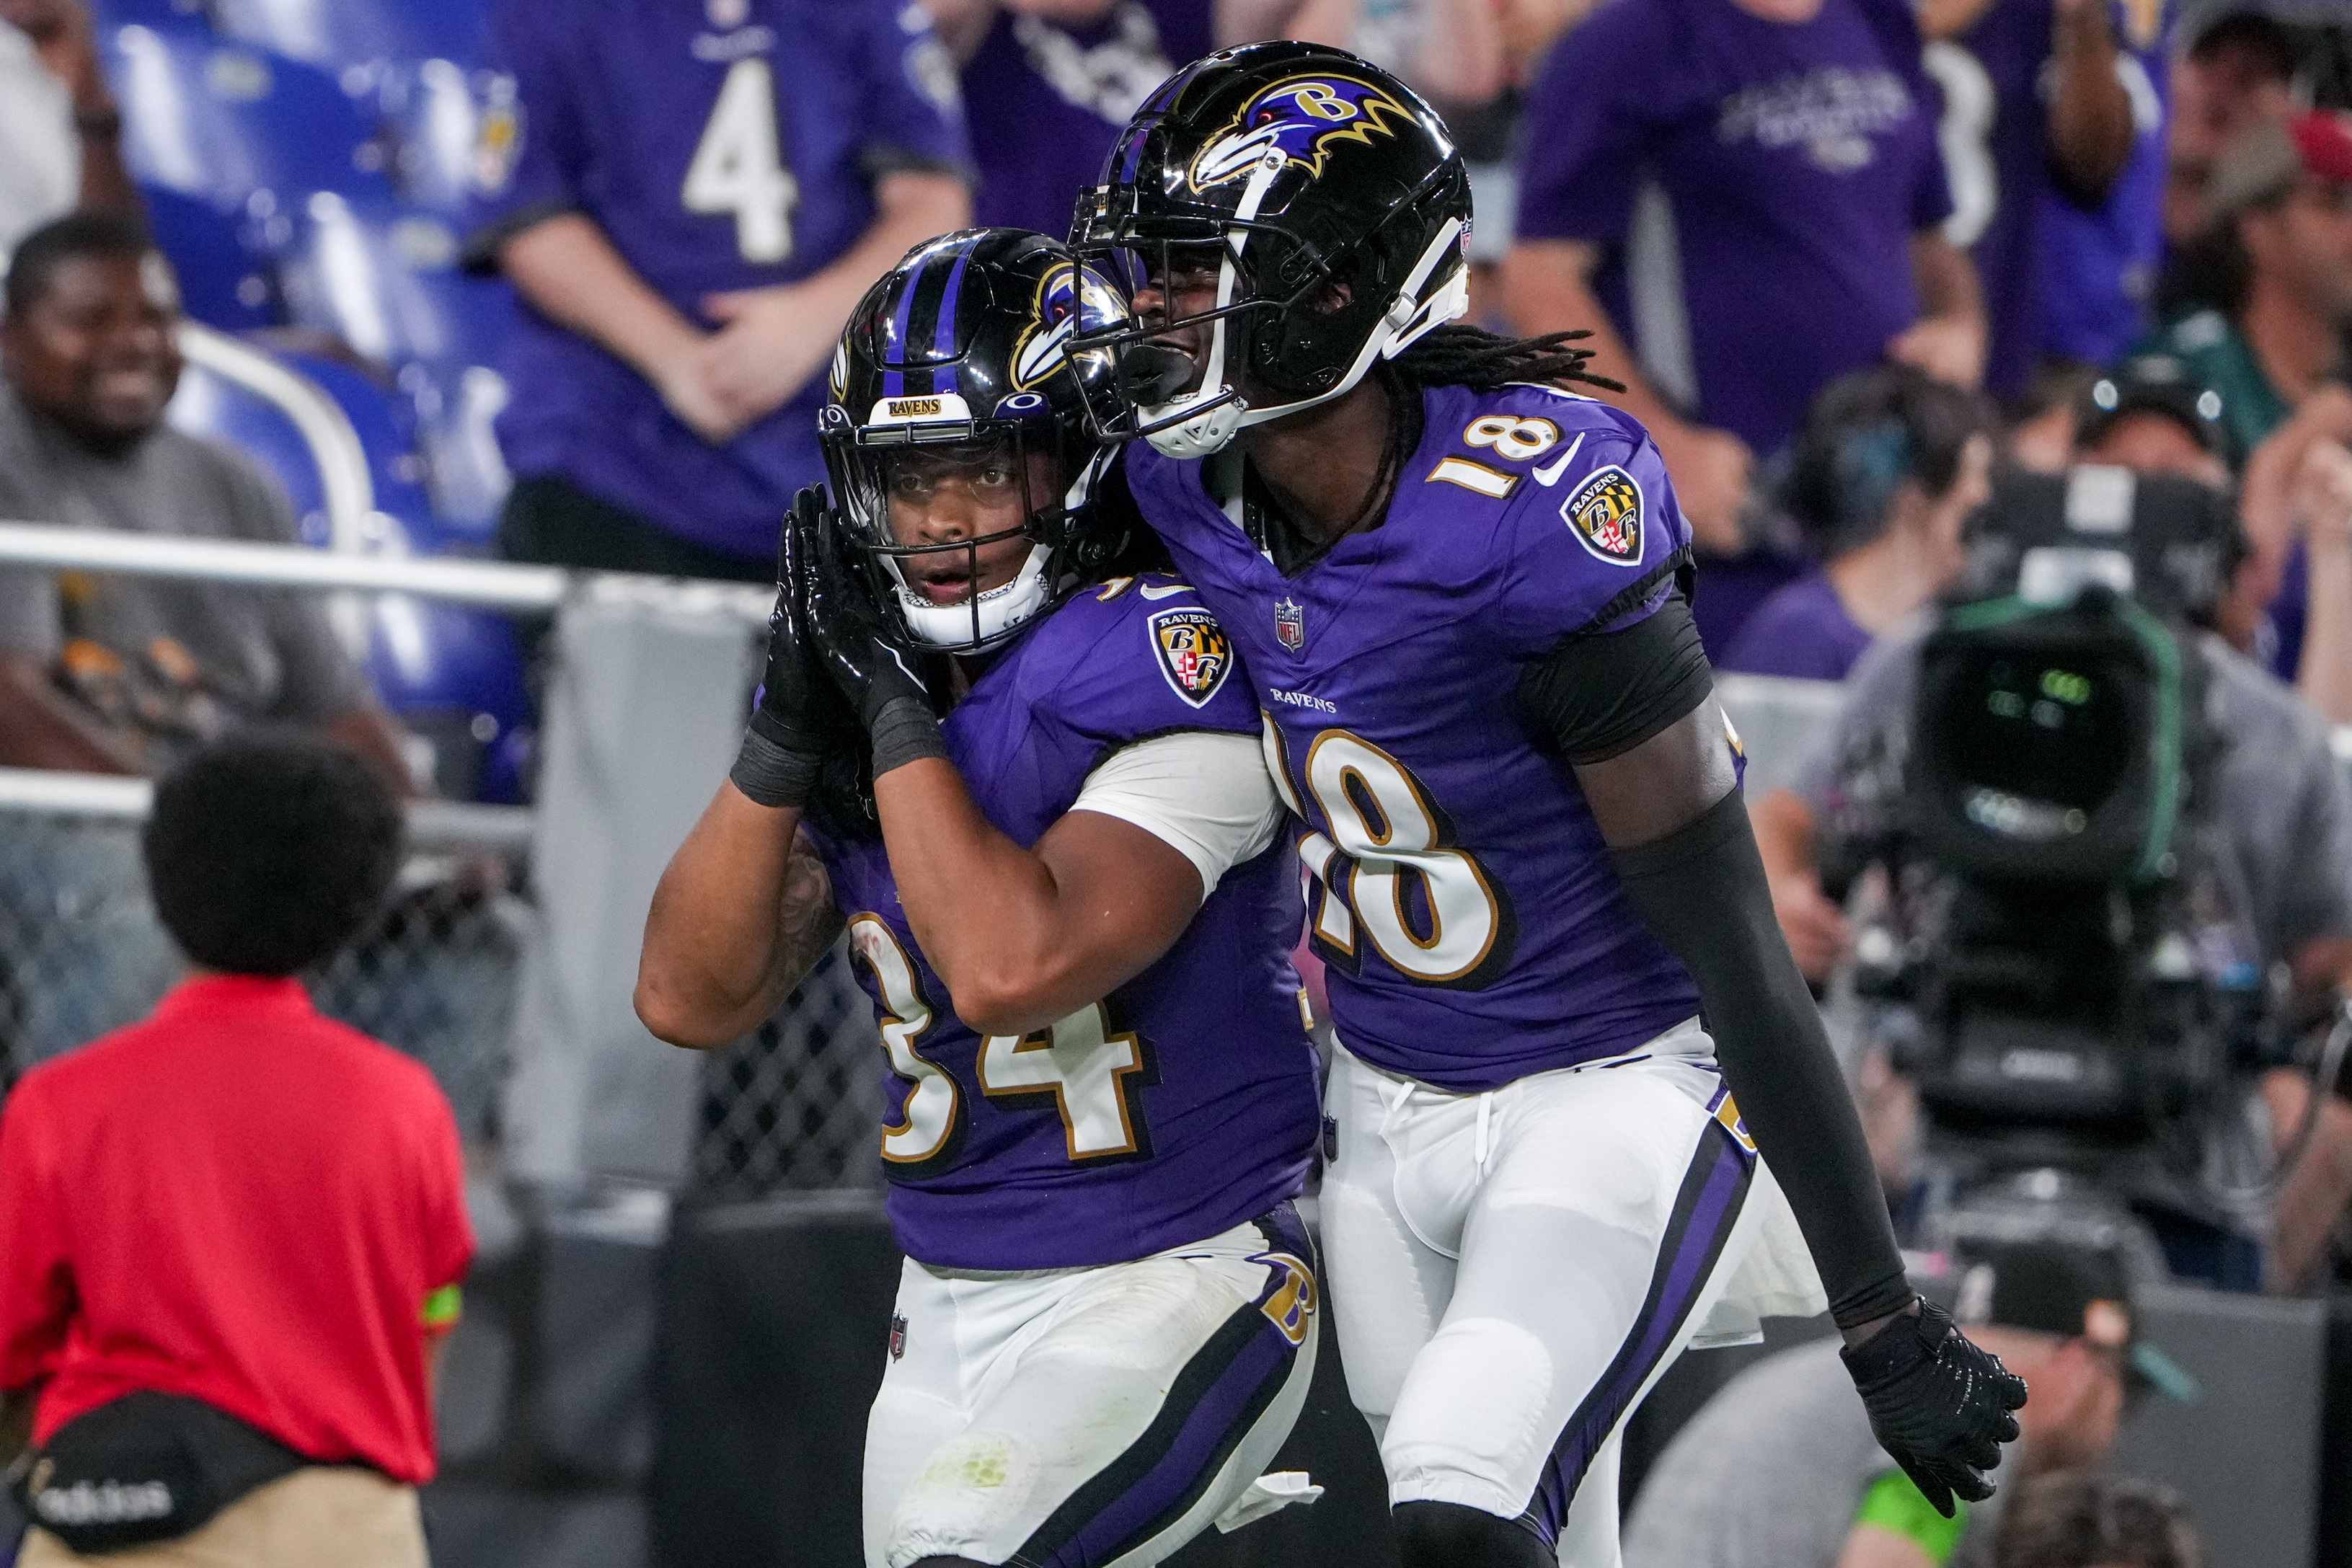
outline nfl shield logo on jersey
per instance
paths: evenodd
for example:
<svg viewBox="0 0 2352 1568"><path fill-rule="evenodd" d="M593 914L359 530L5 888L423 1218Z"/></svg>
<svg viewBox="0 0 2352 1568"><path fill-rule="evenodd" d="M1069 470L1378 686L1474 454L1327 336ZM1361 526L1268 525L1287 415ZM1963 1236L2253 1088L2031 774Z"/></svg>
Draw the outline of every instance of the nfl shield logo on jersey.
<svg viewBox="0 0 2352 1568"><path fill-rule="evenodd" d="M1177 694L1196 709L1205 705L1220 686L1233 663L1229 643L1212 612L1201 608L1172 608L1153 613L1147 623L1162 672Z"/></svg>
<svg viewBox="0 0 2352 1568"><path fill-rule="evenodd" d="M894 1362L902 1359L906 1346L908 1321L903 1314L894 1314L890 1325L887 1344L890 1359Z"/></svg>
<svg viewBox="0 0 2352 1568"><path fill-rule="evenodd" d="M1563 501L1560 513L1587 549L1598 558L1613 565L1637 566L1643 556L1643 496L1638 483L1623 467L1612 464L1590 474Z"/></svg>
<svg viewBox="0 0 2352 1568"><path fill-rule="evenodd" d="M1297 654L1303 648L1306 637L1303 621L1303 608L1296 600L1285 599L1276 601L1274 610L1277 642L1288 652Z"/></svg>

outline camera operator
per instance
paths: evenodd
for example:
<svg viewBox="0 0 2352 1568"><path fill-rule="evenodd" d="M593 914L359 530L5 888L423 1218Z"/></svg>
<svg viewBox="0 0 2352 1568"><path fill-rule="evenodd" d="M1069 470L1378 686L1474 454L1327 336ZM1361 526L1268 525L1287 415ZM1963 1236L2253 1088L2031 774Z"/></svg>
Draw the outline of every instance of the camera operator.
<svg viewBox="0 0 2352 1568"><path fill-rule="evenodd" d="M2199 655L2201 728L2210 750L2203 788L2189 789L2178 841L2189 849L2178 871L2194 967L2210 987L2266 988L2271 1023L2287 1030L2311 1017L2352 966L2352 810L2322 722L2294 694L2211 632L2213 617L2245 552L2228 497L2189 480L2086 466L2061 479L2011 476L1990 509L1979 558L2017 568L2021 540L2042 524L2018 509L2037 485L2043 510L2066 509L2061 537L2082 524L2081 507L2122 507L2122 517L2093 519L2077 542L2127 543L2137 596L2180 623L2179 640ZM1842 910L1823 892L1821 866L1849 863L1900 830L1912 805L1906 774L1924 648L1937 619L1926 615L1876 644L1854 669L1839 719L1800 772L1795 790L1776 790L1758 806L1758 835L1784 930L1808 977L1823 980L1852 943ZM2311 1141L2272 1199L2263 1272L2271 1290L2299 1290L2315 1274L2352 1187L2352 1105L2331 1100ZM2258 1103L2282 1154L2294 1140L2310 1101L2307 1075L2278 1066L2260 1074Z"/></svg>

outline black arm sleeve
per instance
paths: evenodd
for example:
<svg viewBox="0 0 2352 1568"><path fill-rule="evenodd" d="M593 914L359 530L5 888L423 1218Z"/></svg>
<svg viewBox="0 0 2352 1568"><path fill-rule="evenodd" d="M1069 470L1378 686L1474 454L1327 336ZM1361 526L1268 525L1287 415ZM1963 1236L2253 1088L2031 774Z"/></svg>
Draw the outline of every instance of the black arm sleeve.
<svg viewBox="0 0 2352 1568"><path fill-rule="evenodd" d="M1858 1115L1808 990L1776 922L1764 869L1742 800L1736 791L1667 838L1613 856L1637 912L1695 977L1722 1069L1746 1124L1790 1201L1842 1329L1902 1310L1913 1300Z"/></svg>
<svg viewBox="0 0 2352 1568"><path fill-rule="evenodd" d="M1527 668L1513 694L1513 709L1539 746L1578 764L1604 761L1648 740L1693 711L1713 692L1711 671L1685 597L1676 588L1654 613L1622 632L1572 634Z"/></svg>

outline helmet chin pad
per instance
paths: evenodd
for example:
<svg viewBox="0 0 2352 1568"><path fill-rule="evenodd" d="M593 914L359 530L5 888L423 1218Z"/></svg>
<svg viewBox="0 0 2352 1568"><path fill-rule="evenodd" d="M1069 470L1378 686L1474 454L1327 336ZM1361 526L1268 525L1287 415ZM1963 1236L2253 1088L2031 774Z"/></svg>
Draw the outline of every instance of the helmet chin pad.
<svg viewBox="0 0 2352 1568"><path fill-rule="evenodd" d="M1145 438L1155 450L1172 459L1190 460L1210 456L1225 447L1243 425L1246 405L1237 395L1160 429L1151 429ZM1177 415L1180 405L1161 405L1142 410L1147 419L1155 423Z"/></svg>
<svg viewBox="0 0 2352 1568"><path fill-rule="evenodd" d="M908 587L894 560L888 564L898 580L894 594L896 608L911 642L921 647L943 651L971 650L1032 619L1050 601L1052 585L1046 579L1053 549L1045 543L1037 543L1011 580L961 602L941 606Z"/></svg>

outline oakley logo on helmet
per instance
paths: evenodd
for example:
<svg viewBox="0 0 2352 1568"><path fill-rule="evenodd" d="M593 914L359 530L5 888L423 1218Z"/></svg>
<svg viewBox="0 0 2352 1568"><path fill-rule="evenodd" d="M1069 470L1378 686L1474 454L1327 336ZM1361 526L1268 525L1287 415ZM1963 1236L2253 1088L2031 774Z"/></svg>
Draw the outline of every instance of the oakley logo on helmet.
<svg viewBox="0 0 2352 1568"><path fill-rule="evenodd" d="M1196 709L1205 706L1222 685L1233 664L1229 642L1213 614L1204 609L1187 607L1159 611L1147 620L1147 629L1163 672L1177 695Z"/></svg>
<svg viewBox="0 0 2352 1568"><path fill-rule="evenodd" d="M1623 566L1638 565L1643 556L1643 495L1637 481L1622 467L1612 464L1591 474L1575 487L1561 504L1561 515L1590 552L1608 563Z"/></svg>
<svg viewBox="0 0 2352 1568"><path fill-rule="evenodd" d="M1271 150L1286 163L1302 165L1311 177L1319 175L1331 149L1343 141L1370 144L1375 137L1394 135L1397 122L1412 122L1412 112L1383 89L1345 75L1323 74L1281 81L1251 98L1227 131L1213 138L1196 156L1187 177L1194 190L1205 190L1241 177L1258 166Z"/></svg>

